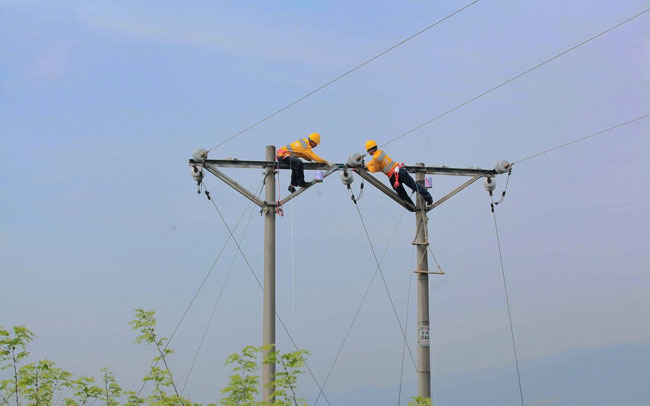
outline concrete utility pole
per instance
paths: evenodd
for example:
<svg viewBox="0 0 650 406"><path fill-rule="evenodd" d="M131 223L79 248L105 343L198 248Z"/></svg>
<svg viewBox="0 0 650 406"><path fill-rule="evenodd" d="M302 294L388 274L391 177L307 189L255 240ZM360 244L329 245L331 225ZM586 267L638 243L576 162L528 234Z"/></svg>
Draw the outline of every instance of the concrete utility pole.
<svg viewBox="0 0 650 406"><path fill-rule="evenodd" d="M292 193L278 203L275 198L275 179L276 169L290 169L289 165L275 161L275 146L269 145L266 149L266 161L255 161L232 159L215 160L207 158L206 150L198 150L189 162L192 169L192 175L200 183L203 177L203 168L260 207L265 216L264 225L264 289L263 312L263 345L276 346L275 323L276 314L275 305L275 219L276 209L314 186L316 181ZM418 274L417 283L417 326L418 358L417 362L418 384L418 395L425 398L431 398L429 319L429 295L428 274L444 274L440 271L431 273L428 269L428 251L427 212L438 206L482 177L489 178L508 171L510 164L502 160L497 166L497 170L488 170L472 168L426 167L423 163L403 167L409 172L416 174L416 182L423 184L426 174L460 176L471 177L467 181L427 207L422 197L418 193L415 207L411 204L405 202L389 187L361 167L349 167L345 164L335 164L331 168L325 164L305 162L304 170L324 170L323 178L342 168L351 169L401 206L411 211L415 211L416 221L416 238L413 243L417 246L417 269L413 271ZM245 168L263 168L265 172L265 200L263 201L218 169L218 167ZM262 368L262 400L266 402L272 401L272 383L276 368L274 364L265 364Z"/></svg>
<svg viewBox="0 0 650 406"><path fill-rule="evenodd" d="M275 216L275 169L272 167L267 167L265 171L265 201L266 205L264 216L264 288L263 311L263 346L274 346L276 342L275 315ZM271 400L273 389L271 385L277 366L273 363L267 363L262 365L262 398L266 401ZM275 161L275 146L266 146L266 161ZM273 348L263 350L263 355L266 356Z"/></svg>
<svg viewBox="0 0 650 406"><path fill-rule="evenodd" d="M417 267L414 271L417 275L417 342L418 346L417 357L418 396L431 399L430 346L429 289L429 274L445 274L440 270L431 273L428 268L428 218L426 213L449 199L453 196L483 177L491 178L499 174L507 172L510 164L502 160L497 166L498 170L488 170L473 168L426 167L423 163L418 163L414 166L404 166L408 172L415 173L415 181L424 187L425 174L439 175L462 176L470 177L470 179L427 207L423 197L417 192L415 208L409 203L404 202L392 189L386 186L363 168L352 168L352 170L404 208L415 212L416 224L416 237L412 243L417 246Z"/></svg>
<svg viewBox="0 0 650 406"><path fill-rule="evenodd" d="M416 238L414 243L417 247L417 267L415 271L417 274L417 310L418 354L417 358L418 392L418 396L426 398L431 398L431 392L430 355L429 318L429 282L428 259L427 250L429 245L428 236L428 220L426 212L426 203L421 195L417 192L416 207ZM425 174L423 163L417 163L415 167L423 169L416 169L416 182L424 187Z"/></svg>

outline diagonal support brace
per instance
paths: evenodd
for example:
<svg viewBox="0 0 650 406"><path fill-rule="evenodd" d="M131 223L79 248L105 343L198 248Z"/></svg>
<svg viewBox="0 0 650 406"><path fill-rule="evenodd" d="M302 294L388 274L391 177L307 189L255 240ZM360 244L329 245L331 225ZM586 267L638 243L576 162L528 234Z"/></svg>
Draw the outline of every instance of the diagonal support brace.
<svg viewBox="0 0 650 406"><path fill-rule="evenodd" d="M284 205L286 203L299 195L316 184L323 182L321 181L312 181L310 184L292 193L286 197L280 202L280 206ZM336 164L323 174L323 179L330 175L340 168L338 164Z"/></svg>
<svg viewBox="0 0 650 406"><path fill-rule="evenodd" d="M206 170L230 186L244 196L260 207L266 206L267 204L252 193L239 184L222 172L215 168L207 164L205 167Z"/></svg>
<svg viewBox="0 0 650 406"><path fill-rule="evenodd" d="M365 169L361 168L354 168L353 171L357 172L361 177L370 183L382 192L406 209L412 212L415 211L415 207L411 204L403 201L398 194L389 188L369 173Z"/></svg>
<svg viewBox="0 0 650 406"><path fill-rule="evenodd" d="M477 175L464 183L431 205L427 208L427 212L438 206L446 201L453 196L469 186L478 180L483 176L481 175Z"/></svg>

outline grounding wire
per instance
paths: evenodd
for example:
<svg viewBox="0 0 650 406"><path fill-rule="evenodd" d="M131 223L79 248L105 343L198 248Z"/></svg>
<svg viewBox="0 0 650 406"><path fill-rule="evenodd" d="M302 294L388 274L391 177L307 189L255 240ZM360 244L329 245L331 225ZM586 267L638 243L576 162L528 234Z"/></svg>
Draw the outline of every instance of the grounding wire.
<svg viewBox="0 0 650 406"><path fill-rule="evenodd" d="M262 119L258 121L209 149L208 151L210 151L221 146L245 133L282 112L297 104L323 89L368 64L423 33L479 2L481 0L475 0L443 18L433 23L401 41L358 65L322 85L314 90L295 100Z"/></svg>
<svg viewBox="0 0 650 406"><path fill-rule="evenodd" d="M376 269L366 289L358 307L342 341L340 346L327 374L323 384L323 390L326 385L344 347L366 299L379 271ZM383 262L384 258L387 253L389 248L403 217L404 211L402 211L394 228L390 238L381 258L380 263ZM316 406L320 396L320 392L314 404Z"/></svg>
<svg viewBox="0 0 650 406"><path fill-rule="evenodd" d="M585 40L578 44L571 47L536 65L503 82L464 102L409 130L392 139L385 143L379 146L382 147L387 145L430 124L435 121L490 93L541 67L554 60L580 47L630 21L650 11L650 9L645 9L639 13Z"/></svg>
<svg viewBox="0 0 650 406"><path fill-rule="evenodd" d="M190 309L207 280L213 271L222 254L229 243L231 238L234 238L231 233L222 247L193 296L169 338L166 342L163 351L167 349L179 328ZM236 230L250 205L246 206L246 207L237 221L235 225L235 230ZM148 381L144 381L135 397L139 397L141 393L145 388ZM154 364L155 368L160 360L157 360Z"/></svg>
<svg viewBox="0 0 650 406"><path fill-rule="evenodd" d="M495 210L493 208L492 212L494 221L496 239L497 241L500 264L502 276L508 316L511 336L517 376L521 405L524 406L524 401L520 373L516 344L512 320L510 304L504 267L501 246L499 235ZM494 202L492 196L490 196L493 206Z"/></svg>
<svg viewBox="0 0 650 406"><path fill-rule="evenodd" d="M240 245L234 237L233 233L226 221L220 210L214 201L214 199L210 199L210 201L216 210L229 233L232 237L240 254L241 254L257 284L263 292L264 288L258 277L243 251ZM329 400L322 390L322 387L303 356L302 359L308 372L318 387L327 403L331 406ZM275 315L280 323L292 344L296 350L300 350L278 312L276 310Z"/></svg>
<svg viewBox="0 0 650 406"><path fill-rule="evenodd" d="M556 150L590 138L610 131L615 129L632 123L646 118L650 117L650 113L649 113L619 124L574 140L569 142L546 150L529 156L513 162L513 165L539 156Z"/></svg>
<svg viewBox="0 0 650 406"><path fill-rule="evenodd" d="M235 252L229 267L225 278L222 284L216 300L206 326L203 332L201 339L186 377L181 391L181 395L183 394L188 382L207 334L209 328L212 321L230 275L237 256L237 252ZM242 234L240 241L243 241L254 213L254 209L251 209L249 217ZM258 199L261 193L262 188L261 188L257 195ZM250 201L246 208L247 209L251 206Z"/></svg>

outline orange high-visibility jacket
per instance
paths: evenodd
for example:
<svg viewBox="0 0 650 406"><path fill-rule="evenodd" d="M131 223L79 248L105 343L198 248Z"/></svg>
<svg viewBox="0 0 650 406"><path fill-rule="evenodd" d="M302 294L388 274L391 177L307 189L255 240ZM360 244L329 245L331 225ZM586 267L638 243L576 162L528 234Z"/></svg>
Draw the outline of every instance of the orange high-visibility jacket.
<svg viewBox="0 0 650 406"><path fill-rule="evenodd" d="M302 138L282 147L278 149L277 154L277 158L284 158L288 156L292 156L305 159L309 161L316 161L320 163L326 163L327 161L314 153L311 147L307 138Z"/></svg>
<svg viewBox="0 0 650 406"><path fill-rule="evenodd" d="M374 154L371 161L369 161L366 165L367 170L373 173L381 171L389 177L392 175L392 171L399 165L398 163L393 161L384 151L378 149Z"/></svg>

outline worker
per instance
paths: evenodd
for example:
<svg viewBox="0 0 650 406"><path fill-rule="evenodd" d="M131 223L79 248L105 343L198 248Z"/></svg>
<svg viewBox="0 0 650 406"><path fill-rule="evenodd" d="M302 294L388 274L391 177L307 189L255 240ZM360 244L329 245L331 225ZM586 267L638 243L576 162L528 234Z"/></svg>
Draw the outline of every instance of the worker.
<svg viewBox="0 0 650 406"><path fill-rule="evenodd" d="M333 166L333 163L322 158L315 154L312 149L318 146L321 138L319 133L311 133L308 138L303 138L295 141L278 149L276 156L278 161L289 165L292 172L290 185L288 189L292 194L296 189L296 187L304 187L310 184L305 182L304 175L303 163L300 158L321 163L325 163L329 166Z"/></svg>
<svg viewBox="0 0 650 406"><path fill-rule="evenodd" d="M411 190L416 191L425 199L427 205L431 205L433 201L432 197L425 187L415 182L406 169L402 168L405 166L394 161L383 151L377 148L377 143L373 140L368 140L365 145L368 155L372 158L365 166L367 170L373 173L381 171L388 176L392 186L402 200L414 206L412 201L405 190L403 185L408 186Z"/></svg>

